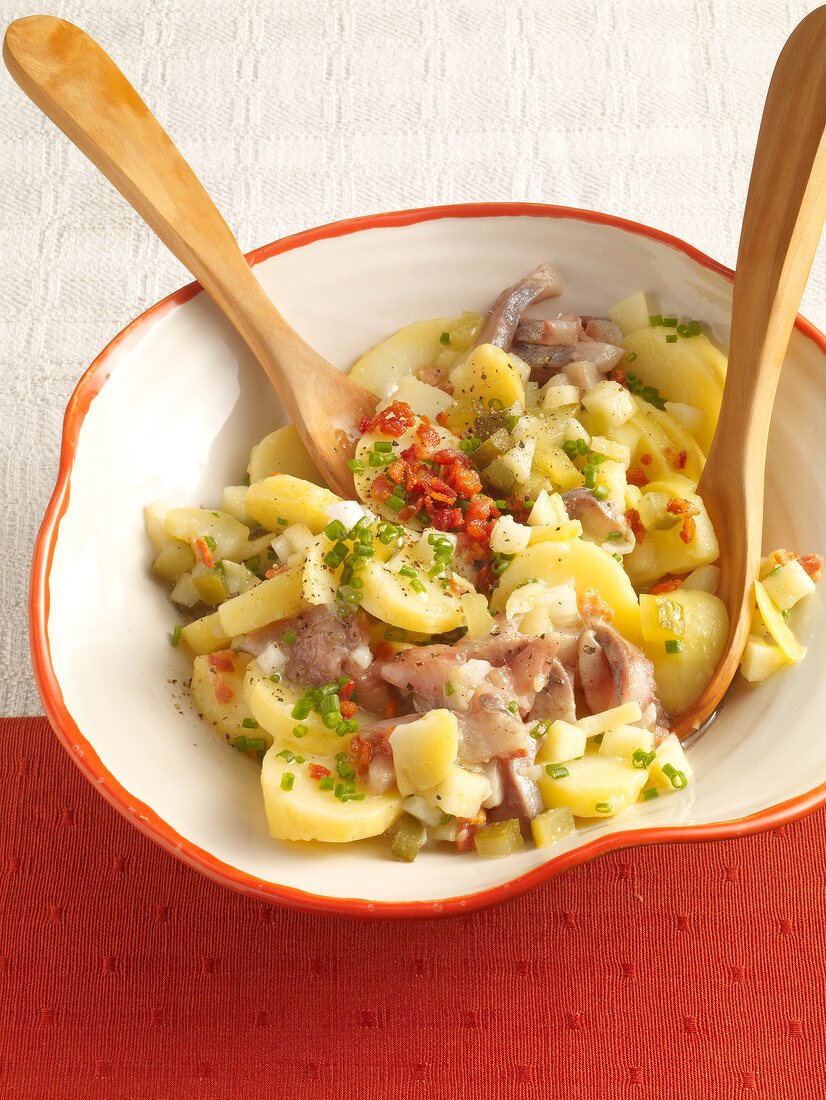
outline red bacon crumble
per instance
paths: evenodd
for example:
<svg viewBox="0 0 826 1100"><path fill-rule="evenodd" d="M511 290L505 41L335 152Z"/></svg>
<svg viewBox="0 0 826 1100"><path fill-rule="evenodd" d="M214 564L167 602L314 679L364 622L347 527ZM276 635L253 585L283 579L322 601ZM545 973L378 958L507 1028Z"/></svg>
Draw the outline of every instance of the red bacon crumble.
<svg viewBox="0 0 826 1100"><path fill-rule="evenodd" d="M666 447L663 453L668 463L675 469L680 470L685 468L687 461L687 451L683 450L676 454L670 447Z"/></svg>
<svg viewBox="0 0 826 1100"><path fill-rule="evenodd" d="M331 773L329 769L319 764L310 764L308 769L310 777L317 780L323 778L329 777Z"/></svg>
<svg viewBox="0 0 826 1100"><path fill-rule="evenodd" d="M232 650L222 650L211 653L208 658L208 664L211 669L218 671L230 672L234 671L234 655Z"/></svg>
<svg viewBox="0 0 826 1100"><path fill-rule="evenodd" d="M696 531L696 523L693 517L700 514L700 508L683 498L671 498L666 506L667 512L672 515L682 515L683 521L679 534L682 541L687 544L693 541Z"/></svg>
<svg viewBox="0 0 826 1100"><path fill-rule="evenodd" d="M823 557L819 554L812 554L798 557L797 559L799 563L813 581L818 581L820 576L823 564Z"/></svg>
<svg viewBox="0 0 826 1100"><path fill-rule="evenodd" d="M640 467L631 467L627 470L626 479L628 484L640 487L647 485L649 480L644 470Z"/></svg>
<svg viewBox="0 0 826 1100"><path fill-rule="evenodd" d="M409 406L405 402L395 401L372 419L368 421L366 417L361 419L359 427L362 433L367 432L379 432L396 438L400 437L415 424L416 419ZM364 427L360 426L366 421Z"/></svg>
<svg viewBox="0 0 826 1100"><path fill-rule="evenodd" d="M650 465L652 462L652 458L651 454L647 453L643 453L640 457L640 461L642 465Z"/></svg>
<svg viewBox="0 0 826 1100"><path fill-rule="evenodd" d="M687 574L682 576L674 576L668 577L659 582L650 589L650 594L664 594L675 590L681 586Z"/></svg>
<svg viewBox="0 0 826 1100"><path fill-rule="evenodd" d="M637 543L643 542L646 532L640 518L639 513L636 509L628 509L625 513L625 519L634 536Z"/></svg>

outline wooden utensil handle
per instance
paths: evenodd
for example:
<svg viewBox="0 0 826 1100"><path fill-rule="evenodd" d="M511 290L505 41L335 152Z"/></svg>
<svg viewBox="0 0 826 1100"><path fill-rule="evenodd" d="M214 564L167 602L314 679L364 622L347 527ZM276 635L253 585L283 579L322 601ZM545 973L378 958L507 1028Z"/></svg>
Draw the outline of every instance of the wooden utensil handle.
<svg viewBox="0 0 826 1100"><path fill-rule="evenodd" d="M4 59L9 71L28 96L78 147L115 186L225 312L273 378L271 347L260 342L259 333L281 328L281 339L304 342L288 327L252 273L229 228L191 168L131 84L105 52L90 36L69 22L49 16L32 16L15 21L8 29L4 43Z"/></svg>

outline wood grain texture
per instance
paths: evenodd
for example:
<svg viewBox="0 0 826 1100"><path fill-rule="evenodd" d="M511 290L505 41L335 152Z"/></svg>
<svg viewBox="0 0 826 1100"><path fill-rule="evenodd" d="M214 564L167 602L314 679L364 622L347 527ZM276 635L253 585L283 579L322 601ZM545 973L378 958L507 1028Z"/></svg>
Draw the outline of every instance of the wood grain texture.
<svg viewBox="0 0 826 1100"><path fill-rule="evenodd" d="M121 71L93 39L73 24L50 16L30 16L11 23L4 40L4 59L12 76L30 98L106 176L206 290L253 352L272 382L319 469L337 493L353 496L353 481L346 461L352 456L359 418L373 412L377 399L342 375L316 352L285 322L252 272L228 226L184 158Z"/></svg>
<svg viewBox="0 0 826 1100"><path fill-rule="evenodd" d="M739 246L733 299L728 371L720 417L699 488L720 541L721 595L727 607L730 621L727 652L711 682L690 712L678 718L675 728L682 737L697 729L715 710L735 674L747 640L754 603L753 583L758 573L761 547L766 446L773 402L783 360L826 216L826 7L820 7L805 18L792 33L777 62L766 99L751 176Z"/></svg>

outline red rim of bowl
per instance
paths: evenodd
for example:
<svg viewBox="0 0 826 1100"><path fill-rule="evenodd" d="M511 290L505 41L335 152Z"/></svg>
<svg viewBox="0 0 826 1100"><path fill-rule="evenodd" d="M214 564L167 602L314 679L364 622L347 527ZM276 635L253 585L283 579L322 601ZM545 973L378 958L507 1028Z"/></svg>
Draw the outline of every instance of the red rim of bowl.
<svg viewBox="0 0 826 1100"><path fill-rule="evenodd" d="M72 467L78 439L88 409L122 356L143 337L145 327L202 291L198 283L191 283L162 300L135 319L104 348L80 379L65 412L58 479L35 543L29 595L30 638L35 680L49 723L79 768L118 812L163 848L212 879L252 897L300 910L374 919L429 917L470 912L517 896L564 871L616 849L662 842L701 841L738 837L780 826L811 812L826 803L826 783L785 802L739 819L705 825L658 826L647 829L612 833L559 856L507 882L466 896L405 902L384 902L361 898L340 898L318 895L257 878L215 857L180 835L148 806L135 799L105 767L78 727L66 705L52 664L48 631L50 574L60 523L70 500ZM306 230L254 250L247 257L252 266L276 255L319 241L375 228L403 227L425 221L454 218L511 217L566 218L611 226L664 243L733 282L733 272L694 247L662 231L611 215L568 207L522 203L475 203L407 210L349 219ZM826 354L826 337L799 315L795 326Z"/></svg>

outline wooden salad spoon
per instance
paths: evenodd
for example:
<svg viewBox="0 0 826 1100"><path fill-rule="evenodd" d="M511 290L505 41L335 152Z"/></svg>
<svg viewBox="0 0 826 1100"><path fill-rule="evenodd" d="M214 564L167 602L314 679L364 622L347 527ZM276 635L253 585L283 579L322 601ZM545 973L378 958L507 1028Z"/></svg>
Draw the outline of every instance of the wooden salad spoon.
<svg viewBox="0 0 826 1100"><path fill-rule="evenodd" d="M730 617L726 649L713 677L696 703L671 725L682 738L699 728L714 711L734 677L748 637L761 552L765 459L772 406L782 364L826 216L826 7L819 7L796 27L779 56L766 98L745 207L734 282L728 368L719 420L698 490L706 506L720 543L721 595Z"/></svg>
<svg viewBox="0 0 826 1100"><path fill-rule="evenodd" d="M121 71L90 36L66 20L40 15L18 19L7 28L3 51L5 63L16 82L116 187L219 306L265 370L320 472L337 494L354 497L353 475L346 462L352 457L360 417L373 415L378 398L339 372L301 338L282 317L251 270L229 228L190 167Z"/></svg>

